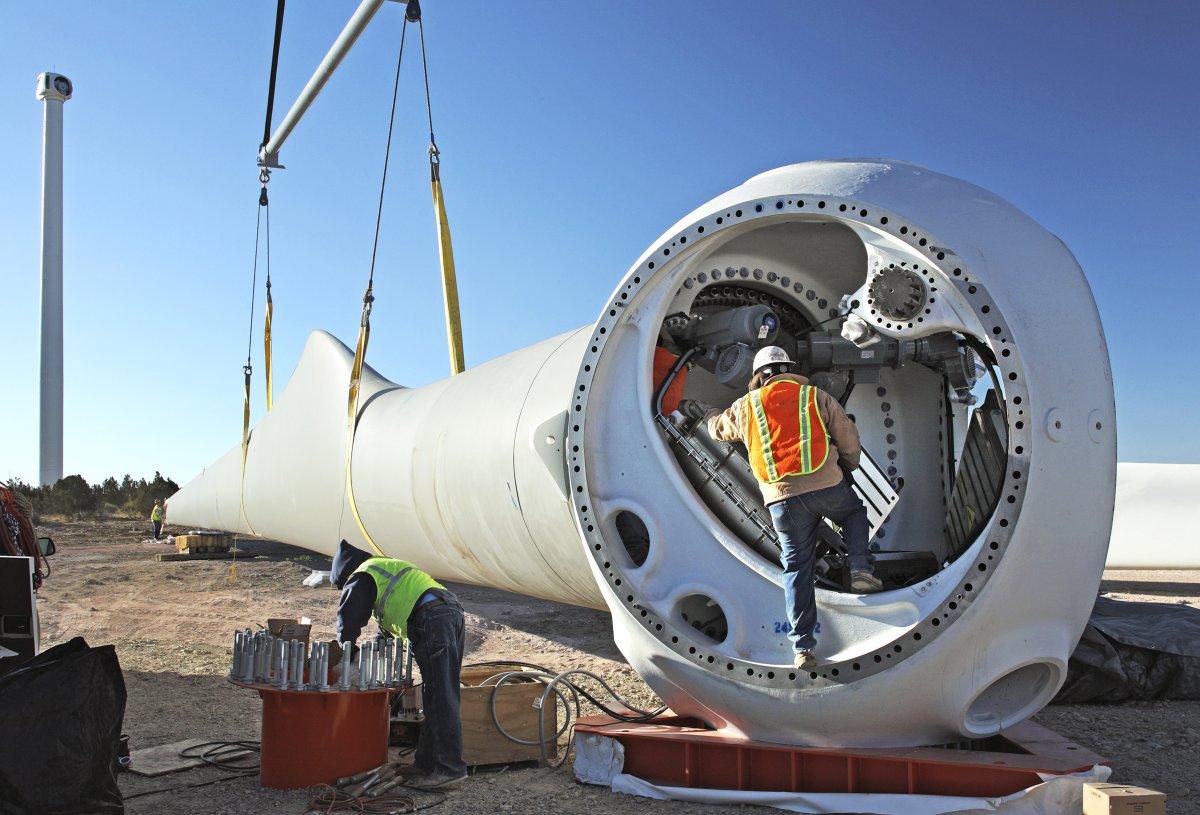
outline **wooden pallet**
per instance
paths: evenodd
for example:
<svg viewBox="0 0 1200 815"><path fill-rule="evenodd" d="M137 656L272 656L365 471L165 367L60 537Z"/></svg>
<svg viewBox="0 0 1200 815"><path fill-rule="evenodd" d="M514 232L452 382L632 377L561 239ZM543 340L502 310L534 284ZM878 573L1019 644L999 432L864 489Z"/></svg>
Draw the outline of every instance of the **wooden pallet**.
<svg viewBox="0 0 1200 815"><path fill-rule="evenodd" d="M181 561L215 559L231 559L237 556L251 556L245 550L235 549L230 549L223 551L195 552L182 552L162 553L155 555L155 559L160 562L169 561Z"/></svg>
<svg viewBox="0 0 1200 815"><path fill-rule="evenodd" d="M188 553L225 552L233 547L233 536L226 534L183 534L175 537L175 545L178 553Z"/></svg>

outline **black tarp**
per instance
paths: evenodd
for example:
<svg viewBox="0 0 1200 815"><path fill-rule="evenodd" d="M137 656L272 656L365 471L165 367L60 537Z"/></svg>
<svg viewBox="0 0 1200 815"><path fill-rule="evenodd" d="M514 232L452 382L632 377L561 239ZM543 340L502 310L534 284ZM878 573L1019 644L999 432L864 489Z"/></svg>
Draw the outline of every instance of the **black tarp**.
<svg viewBox="0 0 1200 815"><path fill-rule="evenodd" d="M1200 700L1200 609L1184 605L1121 601L1099 597L1087 626L1069 662L1066 682L1052 702L1058 704L1085 702L1119 702L1129 700Z"/></svg>
<svg viewBox="0 0 1200 815"><path fill-rule="evenodd" d="M124 808L116 779L116 757L126 702L126 689L114 646L90 647L78 637L40 654L0 679L0 815L75 815L79 813L123 814Z"/></svg>

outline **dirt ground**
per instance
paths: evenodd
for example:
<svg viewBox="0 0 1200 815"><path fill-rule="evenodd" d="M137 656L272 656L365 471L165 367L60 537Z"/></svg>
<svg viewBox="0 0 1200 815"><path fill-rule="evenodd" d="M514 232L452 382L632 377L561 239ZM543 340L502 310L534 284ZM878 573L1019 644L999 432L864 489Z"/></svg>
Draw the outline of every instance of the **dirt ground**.
<svg viewBox="0 0 1200 815"><path fill-rule="evenodd" d="M328 559L279 544L247 542L248 556L237 559L234 581L229 560L157 562L152 555L174 549L150 540L142 520L44 521L38 530L55 538L58 549L39 601L44 648L81 635L92 645L115 644L129 693L124 725L132 750L194 738L225 740L258 740L261 708L257 695L226 683L233 631L278 616L312 618L314 638L331 639L337 594L328 588L308 588L300 582L314 569L328 569ZM614 647L609 614L477 587L453 585L467 611L467 662L522 660L560 671L578 667L599 674L633 704L649 707L657 701ZM1169 813L1200 813L1200 702L1147 702L1100 706L1052 706L1037 715L1036 721L1112 760L1113 780L1167 792ZM418 794L417 806L433 806L445 813L639 812L706 813L746 812L750 808L653 801L574 783L569 761L563 769L519 768L480 773L447 794ZM306 792L260 788L257 776L236 777L207 766L148 779L125 772L120 779L128 813L161 815L254 813L298 815L306 811ZM1111 597L1200 606L1200 575L1190 572L1108 572L1101 591Z"/></svg>

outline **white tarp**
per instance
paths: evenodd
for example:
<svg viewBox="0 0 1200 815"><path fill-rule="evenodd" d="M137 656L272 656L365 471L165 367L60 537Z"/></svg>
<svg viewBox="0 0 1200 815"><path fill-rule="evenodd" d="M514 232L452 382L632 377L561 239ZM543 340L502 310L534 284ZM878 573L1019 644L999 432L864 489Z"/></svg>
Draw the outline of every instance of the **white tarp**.
<svg viewBox="0 0 1200 815"><path fill-rule="evenodd" d="M1200 489L1200 464L1163 464L1119 463L1117 469L1114 519L1105 569L1200 569L1200 503L1194 499Z"/></svg>

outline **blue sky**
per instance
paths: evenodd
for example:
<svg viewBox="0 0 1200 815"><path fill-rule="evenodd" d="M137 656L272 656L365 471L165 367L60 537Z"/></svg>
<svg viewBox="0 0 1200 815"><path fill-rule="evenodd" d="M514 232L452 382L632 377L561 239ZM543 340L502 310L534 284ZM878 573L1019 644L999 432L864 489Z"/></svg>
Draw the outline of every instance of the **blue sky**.
<svg viewBox="0 0 1200 815"><path fill-rule="evenodd" d="M973 182L1007 198L1065 241L1087 272L1103 318L1114 368L1121 461L1200 462L1190 309L1200 298L1191 234L1197 220L1200 9L1192 3L925 3L693 2L589 3L428 0L424 9L435 123L458 268L467 364L472 365L592 321L627 268L655 237L694 207L762 170L806 160L857 155L906 159ZM36 75L54 69L75 81L76 95L66 106L65 472L96 478L161 472L183 483L239 441L258 183L254 156L262 134L275 3L268 0L206 3L58 2L51 17L34 4L0 4L0 277L5 325L6 397L0 401L0 477L37 478L38 345L41 104L33 96ZM271 181L276 394L282 391L310 329L323 328L353 345L367 273L402 6L388 3L281 152L284 165ZM448 374L426 156L427 135L417 47L412 38L405 58L376 281L370 363L395 382L417 386ZM276 109L278 121L357 5L353 0L291 0L285 24ZM262 415L261 276L254 326L255 419Z"/></svg>

